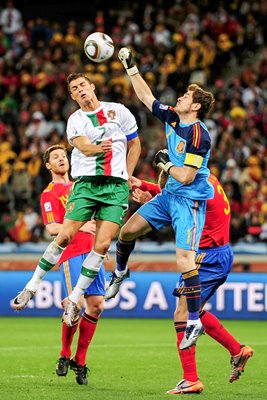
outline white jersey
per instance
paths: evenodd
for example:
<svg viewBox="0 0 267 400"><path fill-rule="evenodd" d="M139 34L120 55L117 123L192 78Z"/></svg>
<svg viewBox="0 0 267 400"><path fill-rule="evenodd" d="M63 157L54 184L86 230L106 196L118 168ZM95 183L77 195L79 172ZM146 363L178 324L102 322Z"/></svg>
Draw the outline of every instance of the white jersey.
<svg viewBox="0 0 267 400"><path fill-rule="evenodd" d="M108 140L112 141L112 151L105 153L101 153L94 156L86 156L76 148L73 149L71 157L71 174L73 178L84 176L106 176L119 177L127 181L128 177L126 165L127 141L138 135L133 135L137 130L137 126L135 118L129 110L123 104L107 102L101 102L101 106L93 112L85 112L80 109L73 113L69 118L67 124L67 135L69 143L73 145L72 140L77 137L82 136L86 136L90 140L91 144L98 144L104 140Z"/></svg>

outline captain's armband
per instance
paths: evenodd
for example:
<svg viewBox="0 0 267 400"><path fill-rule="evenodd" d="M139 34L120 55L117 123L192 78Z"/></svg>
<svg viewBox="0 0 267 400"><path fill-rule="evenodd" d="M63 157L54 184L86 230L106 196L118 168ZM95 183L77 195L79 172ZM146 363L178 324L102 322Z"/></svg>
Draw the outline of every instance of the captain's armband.
<svg viewBox="0 0 267 400"><path fill-rule="evenodd" d="M203 161L203 157L202 156L190 153L186 153L184 164L185 165L192 167L194 167L198 169L201 167Z"/></svg>

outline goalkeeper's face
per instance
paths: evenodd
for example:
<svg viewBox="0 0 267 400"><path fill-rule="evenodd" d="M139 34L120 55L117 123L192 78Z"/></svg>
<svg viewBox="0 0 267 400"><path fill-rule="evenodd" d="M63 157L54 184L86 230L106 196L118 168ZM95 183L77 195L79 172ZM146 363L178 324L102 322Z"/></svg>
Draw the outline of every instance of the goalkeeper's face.
<svg viewBox="0 0 267 400"><path fill-rule="evenodd" d="M184 95L178 98L176 105L174 108L175 112L180 116L183 115L190 114L193 112L195 112L195 107L196 103L193 103L193 91L187 91Z"/></svg>

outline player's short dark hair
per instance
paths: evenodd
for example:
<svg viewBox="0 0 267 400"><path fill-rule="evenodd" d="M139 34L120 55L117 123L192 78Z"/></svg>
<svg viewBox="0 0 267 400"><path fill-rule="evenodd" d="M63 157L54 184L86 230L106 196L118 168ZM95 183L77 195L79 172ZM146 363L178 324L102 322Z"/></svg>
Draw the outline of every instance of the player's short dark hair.
<svg viewBox="0 0 267 400"><path fill-rule="evenodd" d="M81 73L73 73L69 74L66 80L68 88L69 94L70 92L70 83L75 80L79 78L83 78L86 79L89 83L93 83L91 81L85 74Z"/></svg>
<svg viewBox="0 0 267 400"><path fill-rule="evenodd" d="M48 147L43 155L43 161L45 165L48 161L49 163L49 159L52 152L59 149L63 150L67 155L67 152L66 148L62 145L59 144L55 145Z"/></svg>
<svg viewBox="0 0 267 400"><path fill-rule="evenodd" d="M215 102L214 95L210 92L205 91L196 84L190 84L187 89L190 91L193 91L193 102L196 103L200 103L201 107L198 112L198 117L201 121L202 120L207 116L212 109Z"/></svg>

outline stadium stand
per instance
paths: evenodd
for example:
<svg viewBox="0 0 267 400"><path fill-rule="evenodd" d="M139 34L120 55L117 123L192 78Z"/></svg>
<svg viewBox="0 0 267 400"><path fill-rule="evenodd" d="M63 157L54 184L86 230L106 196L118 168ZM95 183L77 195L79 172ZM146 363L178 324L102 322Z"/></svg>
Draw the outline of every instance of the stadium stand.
<svg viewBox="0 0 267 400"><path fill-rule="evenodd" d="M117 53L121 46L132 46L139 66L157 97L166 104L172 104L190 82L195 82L212 89L216 96L216 107L206 121L212 136L211 171L221 179L231 204L232 211L231 240L233 244L267 243L267 48L266 1L222 1L217 5L211 1L184 2L180 1L126 2L113 2L113 6L103 7L103 2L82 3L77 11L67 4L63 20L54 3L46 2L46 7L40 7L41 2L28 1L24 8L9 0L0 12L0 226L0 244L36 242L46 241L40 217L39 195L48 182L49 177L41 162L41 155L46 147L59 142L63 143L71 150L64 136L66 120L75 107L66 94L65 76L74 71L85 71L99 86L99 99L120 101L132 110L138 121L143 148L136 172L137 178L157 181L157 172L152 165L152 160L157 150L165 147L164 129L146 111L135 96L122 66L117 60ZM116 48L115 54L109 62L101 64L91 63L83 54L83 42L87 35L95 31L104 31L113 38ZM144 239L163 243L172 239L171 230L151 234ZM131 200L129 215L135 211L137 206Z"/></svg>

